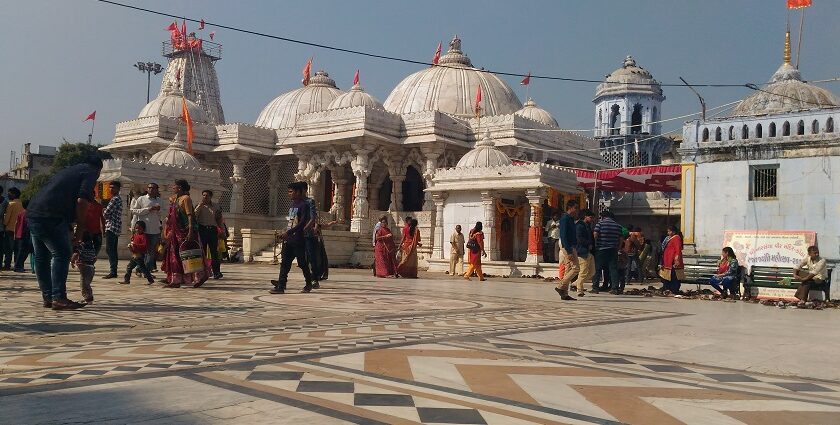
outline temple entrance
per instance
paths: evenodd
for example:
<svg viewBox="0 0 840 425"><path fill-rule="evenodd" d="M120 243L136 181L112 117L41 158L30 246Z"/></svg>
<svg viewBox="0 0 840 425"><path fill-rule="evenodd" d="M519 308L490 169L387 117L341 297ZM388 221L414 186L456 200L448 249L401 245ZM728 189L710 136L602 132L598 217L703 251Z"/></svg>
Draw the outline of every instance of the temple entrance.
<svg viewBox="0 0 840 425"><path fill-rule="evenodd" d="M406 173L406 177L402 185L403 206L402 211L421 211L423 205L425 184L421 175L413 166L408 166Z"/></svg>
<svg viewBox="0 0 840 425"><path fill-rule="evenodd" d="M389 176L387 176L382 183L378 189L378 200L377 205L373 206L378 210L383 211L387 211L390 209L391 199L393 184Z"/></svg>
<svg viewBox="0 0 840 425"><path fill-rule="evenodd" d="M516 218L503 215L499 228L499 240L500 260L509 261L516 261L513 254L514 248L514 231Z"/></svg>

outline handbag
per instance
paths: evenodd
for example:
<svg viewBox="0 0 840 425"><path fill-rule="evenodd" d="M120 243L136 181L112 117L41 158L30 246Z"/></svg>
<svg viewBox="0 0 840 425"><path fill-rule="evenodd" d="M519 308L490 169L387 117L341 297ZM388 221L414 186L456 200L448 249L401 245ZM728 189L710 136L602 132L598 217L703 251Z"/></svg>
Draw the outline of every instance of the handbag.
<svg viewBox="0 0 840 425"><path fill-rule="evenodd" d="M470 238L468 242L466 244L466 248L470 250L471 251L475 252L479 250L479 246L476 240L472 238Z"/></svg>
<svg viewBox="0 0 840 425"><path fill-rule="evenodd" d="M165 245L163 241L159 241L155 249L155 253L156 261L163 261L165 258Z"/></svg>

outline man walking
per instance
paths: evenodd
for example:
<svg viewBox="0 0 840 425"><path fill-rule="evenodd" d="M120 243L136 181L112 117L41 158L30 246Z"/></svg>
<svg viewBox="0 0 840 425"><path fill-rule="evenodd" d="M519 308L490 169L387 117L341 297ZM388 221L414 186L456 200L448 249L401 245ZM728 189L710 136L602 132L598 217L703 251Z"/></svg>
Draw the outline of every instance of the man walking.
<svg viewBox="0 0 840 425"><path fill-rule="evenodd" d="M13 255L16 256L19 248L15 238L15 231L18 216L24 211L23 206L20 200L20 189L13 187L8 190L8 199L4 214L0 216L4 230L3 235L5 240L3 257L5 257L3 264L2 269L6 271L11 270L13 262Z"/></svg>
<svg viewBox="0 0 840 425"><path fill-rule="evenodd" d="M195 208L195 213L198 225L203 252L210 251L211 265L214 279L221 279L223 276L220 270L220 261L218 251L218 231L222 226L222 213L220 207L212 202L213 193L210 189L202 191L202 200Z"/></svg>
<svg viewBox="0 0 840 425"><path fill-rule="evenodd" d="M146 226L145 235L148 243L144 261L146 268L149 272L156 272L156 264L157 246L160 241L161 233L161 201L158 183L149 183L147 186L147 194L138 197L132 202L130 210L132 214L132 219L131 223L132 229L138 221L143 221Z"/></svg>
<svg viewBox="0 0 840 425"><path fill-rule="evenodd" d="M451 247L450 254L450 267L449 274L453 276L456 275L464 275L464 269L465 239L460 225L456 225L454 233L450 236L450 243ZM456 273L456 266L458 266L458 270Z"/></svg>
<svg viewBox="0 0 840 425"><path fill-rule="evenodd" d="M555 212L546 224L545 229L546 234L549 241L550 251L549 249L547 257L548 262L560 262L560 248L559 241L560 237L559 216Z"/></svg>
<svg viewBox="0 0 840 425"><path fill-rule="evenodd" d="M618 266L618 251L621 238L622 229L620 225L614 221L612 212L605 210L600 213L601 218L594 228L594 234L596 250L595 257L596 271L593 280L593 293L598 293L598 287L602 273L609 273L612 294L619 294L621 285L619 277Z"/></svg>
<svg viewBox="0 0 840 425"><path fill-rule="evenodd" d="M109 273L102 278L109 279L117 277L118 257L118 239L121 231L123 207L122 200L120 196L121 183L118 181L112 181L109 185L112 196L108 204L103 213L105 221L105 245L106 251L109 261Z"/></svg>
<svg viewBox="0 0 840 425"><path fill-rule="evenodd" d="M80 308L85 305L68 300L66 293L66 284L72 248L70 237L70 222L78 223L73 236L74 241L80 240L85 228L85 211L89 203L94 202L94 187L102 167L102 161L98 156L92 155L83 163L66 168L54 175L29 203L27 211L27 219L33 243L36 276L42 293L44 307L56 310L67 310Z"/></svg>
<svg viewBox="0 0 840 425"><path fill-rule="evenodd" d="M594 214L590 209L585 209L580 212L580 217L576 223L576 236L577 240L576 251L578 258L579 269L578 277L575 283L579 297L585 295L584 283L591 278L594 272L594 240L592 226L594 219Z"/></svg>
<svg viewBox="0 0 840 425"><path fill-rule="evenodd" d="M565 268L564 274L558 285L555 289L560 295L562 300L577 300L568 294L568 290L571 282L578 273L579 269L578 261L576 252L577 240L575 222L579 212L578 200L569 200L566 204L566 213L561 217L558 225L559 229L559 238L564 257L563 263Z"/></svg>
<svg viewBox="0 0 840 425"><path fill-rule="evenodd" d="M304 182L293 182L288 185L288 193L292 203L289 210L288 223L288 230L277 236L282 242L280 269L278 279L270 281L275 287L268 292L272 294L281 294L285 293L288 277L292 262L296 259L299 267L302 271L306 283L301 293L309 293L312 289L312 278L307 260L304 237L304 228L311 220L311 213L305 195L308 185Z"/></svg>

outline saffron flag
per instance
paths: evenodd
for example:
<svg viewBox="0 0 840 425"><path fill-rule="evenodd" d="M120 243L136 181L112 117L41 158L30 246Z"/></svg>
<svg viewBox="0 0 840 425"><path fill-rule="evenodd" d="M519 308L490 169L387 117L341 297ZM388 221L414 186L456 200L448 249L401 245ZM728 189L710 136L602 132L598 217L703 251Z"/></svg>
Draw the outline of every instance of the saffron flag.
<svg viewBox="0 0 840 425"><path fill-rule="evenodd" d="M186 27L185 18L182 22L181 31L181 35L183 39L186 39Z"/></svg>
<svg viewBox="0 0 840 425"><path fill-rule="evenodd" d="M354 86L359 84L360 80L360 74L358 68L354 75L353 84Z"/></svg>
<svg viewBox="0 0 840 425"><path fill-rule="evenodd" d="M203 30L205 27L205 21L202 19L201 18L199 25L199 30Z"/></svg>
<svg viewBox="0 0 840 425"><path fill-rule="evenodd" d="M215 33L214 31L209 33L209 37L211 40L212 41L214 39Z"/></svg>
<svg viewBox="0 0 840 425"><path fill-rule="evenodd" d="M478 84L475 102L475 111L476 115L479 115L481 110L481 103L482 97L481 86L479 85Z"/></svg>
<svg viewBox="0 0 840 425"><path fill-rule="evenodd" d="M194 135L193 130L193 123L190 117L189 112L187 106L185 97L182 97L182 118L186 125L187 131L187 151L192 155L192 144Z"/></svg>
<svg viewBox="0 0 840 425"><path fill-rule="evenodd" d="M521 79L520 85L529 85L531 76L531 73L529 72L526 77L522 80Z"/></svg>
<svg viewBox="0 0 840 425"><path fill-rule="evenodd" d="M96 111L92 111L94 112L90 113L84 121L93 120L95 121L96 115Z"/></svg>
<svg viewBox="0 0 840 425"><path fill-rule="evenodd" d="M438 65L439 60L441 55L442 44L440 41L439 44L434 55L432 62L433 65Z"/></svg>
<svg viewBox="0 0 840 425"><path fill-rule="evenodd" d="M168 31L177 31L177 26L176 22L172 22L166 29Z"/></svg>
<svg viewBox="0 0 840 425"><path fill-rule="evenodd" d="M302 71L303 78L302 80L302 84L307 87L310 81L311 69L311 67L313 58L311 57L310 57Z"/></svg>
<svg viewBox="0 0 840 425"><path fill-rule="evenodd" d="M787 5L788 9L796 9L808 7L812 5L812 0L787 0Z"/></svg>

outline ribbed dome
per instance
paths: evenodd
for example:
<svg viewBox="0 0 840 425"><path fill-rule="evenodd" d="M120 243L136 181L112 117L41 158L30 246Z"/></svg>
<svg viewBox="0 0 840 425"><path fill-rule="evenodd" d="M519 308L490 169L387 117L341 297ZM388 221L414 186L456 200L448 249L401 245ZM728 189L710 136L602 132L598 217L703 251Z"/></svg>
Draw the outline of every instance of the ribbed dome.
<svg viewBox="0 0 840 425"><path fill-rule="evenodd" d="M167 82L161 95L147 104L141 111L138 118L159 116L163 116L173 118L180 118L182 115L182 109L183 95L181 91L178 87L173 87L171 83ZM185 100L192 122L207 122L206 114L202 108L197 104L189 100Z"/></svg>
<svg viewBox="0 0 840 425"><path fill-rule="evenodd" d="M449 51L440 58L438 65L427 68L410 75L398 84L384 102L385 109L395 113L404 114L435 110L461 116L473 116L477 86L481 85L483 115L492 115L511 114L522 108L522 104L508 85L494 74L483 72L473 67L471 61L461 50L461 40L456 37L450 42Z"/></svg>
<svg viewBox="0 0 840 425"><path fill-rule="evenodd" d="M840 106L840 100L828 90L803 82L799 70L786 61L771 78L767 85L746 98L733 110L732 116L746 116L779 113L810 109Z"/></svg>
<svg viewBox="0 0 840 425"><path fill-rule="evenodd" d="M149 160L149 162L173 166L200 167L199 161L192 155L184 150L184 145L179 131L173 141L167 148L154 154Z"/></svg>
<svg viewBox="0 0 840 425"><path fill-rule="evenodd" d="M467 168L494 167L512 165L512 160L502 151L495 147L495 144L488 131L485 133L481 141L475 143L474 148L465 154L458 162L456 168Z"/></svg>
<svg viewBox="0 0 840 425"><path fill-rule="evenodd" d="M351 107L362 106L379 109L383 109L383 105L371 95L365 92L363 88L359 85L354 85L349 92L341 94L337 97L328 105L327 109L331 110Z"/></svg>
<svg viewBox="0 0 840 425"><path fill-rule="evenodd" d="M329 104L343 92L337 88L335 83L326 72L321 70L316 72L308 85L283 94L271 101L262 111L256 121L256 125L276 129L294 127L298 115L325 110Z"/></svg>
<svg viewBox="0 0 840 425"><path fill-rule="evenodd" d="M595 99L605 96L613 96L631 93L647 95L662 96L662 90L659 82L653 78L650 72L637 65L633 57L628 55L625 59L621 67L606 76L605 81L597 86Z"/></svg>
<svg viewBox="0 0 840 425"><path fill-rule="evenodd" d="M559 127L559 125L549 112L537 106L537 105L530 97L524 105L523 108L516 112L516 115L524 117L551 127Z"/></svg>

